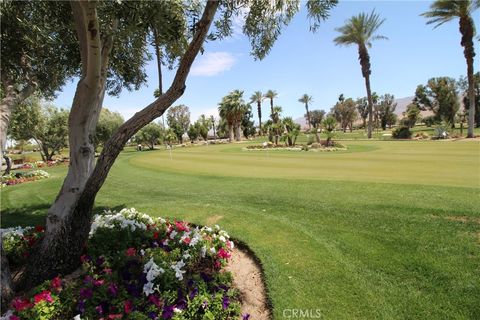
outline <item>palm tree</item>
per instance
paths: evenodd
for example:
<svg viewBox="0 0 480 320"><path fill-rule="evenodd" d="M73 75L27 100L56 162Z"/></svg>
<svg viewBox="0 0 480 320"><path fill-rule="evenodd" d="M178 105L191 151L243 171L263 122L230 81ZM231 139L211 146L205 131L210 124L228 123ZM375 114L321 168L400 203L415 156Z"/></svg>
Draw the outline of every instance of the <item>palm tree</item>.
<svg viewBox="0 0 480 320"><path fill-rule="evenodd" d="M264 97L261 91L257 91L250 97L251 103L257 103L257 109L259 121L259 134L262 135L262 131L261 112L261 105L264 98Z"/></svg>
<svg viewBox="0 0 480 320"><path fill-rule="evenodd" d="M437 0L430 5L430 10L421 15L431 19L427 21L427 24L435 24L435 28L458 17L459 19L459 29L462 36L461 43L464 49L464 55L467 65L468 90L469 102L469 108L468 129L467 138L474 138L474 132L473 132L475 121L475 101L474 78L474 58L475 54L474 50L473 39L475 35L475 27L471 14L480 7L480 0Z"/></svg>
<svg viewBox="0 0 480 320"><path fill-rule="evenodd" d="M371 44L373 40L388 39L384 36L380 35L376 35L376 32L386 19L380 19L379 15L373 11L370 14L362 13L347 20L344 26L334 29L342 34L334 39L335 45L347 45L356 44L358 47L359 60L361 65L362 75L365 80L368 102L369 121L368 124L368 138L372 138L372 111L373 105L370 84L370 78L371 70L370 59L367 48L371 48Z"/></svg>
<svg viewBox="0 0 480 320"><path fill-rule="evenodd" d="M273 90L268 90L264 97L270 100L271 114L271 118L273 122L273 126L275 131L275 144L279 143L278 142L279 131L276 125L278 121L276 120L275 115L273 100L278 96L277 92Z"/></svg>
<svg viewBox="0 0 480 320"><path fill-rule="evenodd" d="M313 102L313 97L308 95L309 94L304 94L298 101L305 104L306 113L309 129L310 131L311 129L311 123L309 111L308 106L309 103Z"/></svg>
<svg viewBox="0 0 480 320"><path fill-rule="evenodd" d="M247 107L242 97L244 92L239 90L234 90L226 96L222 98L222 100L219 104L219 115L226 120L227 124L229 128L229 143L233 140L235 135L236 142L241 140L240 127L242 118L247 109Z"/></svg>
<svg viewBox="0 0 480 320"><path fill-rule="evenodd" d="M278 95L276 91L272 90L268 90L266 94L265 93L264 98L266 98L270 100L271 114L272 120L275 122L273 119L274 111L274 105L273 101Z"/></svg>

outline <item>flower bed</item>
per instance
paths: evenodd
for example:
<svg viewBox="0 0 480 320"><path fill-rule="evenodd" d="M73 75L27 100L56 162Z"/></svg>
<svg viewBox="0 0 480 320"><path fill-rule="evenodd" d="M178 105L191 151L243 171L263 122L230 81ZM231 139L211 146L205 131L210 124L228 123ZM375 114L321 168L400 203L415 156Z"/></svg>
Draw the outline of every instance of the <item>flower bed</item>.
<svg viewBox="0 0 480 320"><path fill-rule="evenodd" d="M38 180L48 178L50 177L50 174L45 171L41 170L32 170L34 171L12 173L8 175L4 176L1 177L1 187L19 184L25 182Z"/></svg>
<svg viewBox="0 0 480 320"><path fill-rule="evenodd" d="M297 144L293 147L290 147L282 145L278 145L276 146L270 143L267 144L265 143L261 145L250 145L242 150L274 150L297 151L312 151L316 152L321 151L343 151L348 149L345 146L337 142L333 142L333 146L326 146L324 141L321 143L314 143L309 145Z"/></svg>
<svg viewBox="0 0 480 320"><path fill-rule="evenodd" d="M3 319L190 319L237 319L240 315L237 289L232 288L232 278L230 273L224 270L234 245L227 233L218 227L193 227L182 221L170 221L159 218L154 219L133 209L124 209L119 212L109 212L94 217L89 239L84 254L81 258L82 272L80 276L70 281L57 277L44 283L25 296L17 297L12 301L10 313L5 315ZM22 228L3 230L4 247L13 269L23 263L30 247L43 236L43 228Z"/></svg>

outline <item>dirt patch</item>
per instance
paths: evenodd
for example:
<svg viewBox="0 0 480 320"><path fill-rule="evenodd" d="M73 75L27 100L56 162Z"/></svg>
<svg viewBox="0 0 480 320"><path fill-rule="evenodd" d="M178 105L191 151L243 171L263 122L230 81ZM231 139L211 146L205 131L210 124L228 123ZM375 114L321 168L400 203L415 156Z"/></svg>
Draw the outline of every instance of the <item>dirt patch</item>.
<svg viewBox="0 0 480 320"><path fill-rule="evenodd" d="M209 216L206 221L206 225L209 226L211 226L218 223L224 216L220 215L212 215L214 216Z"/></svg>
<svg viewBox="0 0 480 320"><path fill-rule="evenodd" d="M263 281L261 268L259 266L251 255L242 249L235 248L233 251L231 260L227 266L227 270L232 272L234 285L240 292L241 296L241 312L243 315L250 314L250 320L264 320L271 319L270 310L268 307L268 302L265 287Z"/></svg>
<svg viewBox="0 0 480 320"><path fill-rule="evenodd" d="M477 218L465 216L450 216L446 217L447 220L459 222L466 223L468 222L480 224L480 218Z"/></svg>

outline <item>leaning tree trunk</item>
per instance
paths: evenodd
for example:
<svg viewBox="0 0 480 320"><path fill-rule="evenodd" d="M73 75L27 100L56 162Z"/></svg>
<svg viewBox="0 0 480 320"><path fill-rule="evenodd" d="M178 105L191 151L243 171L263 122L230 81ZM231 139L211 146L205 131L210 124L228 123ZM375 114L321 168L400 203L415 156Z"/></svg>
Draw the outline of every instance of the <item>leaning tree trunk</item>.
<svg viewBox="0 0 480 320"><path fill-rule="evenodd" d="M475 55L473 43L474 29L473 22L470 16L465 17L461 17L459 22L460 26L460 31L462 35L461 45L464 47L464 55L466 60L467 66L468 92L469 102L468 121L468 125L467 138L474 138L475 114L475 99L474 76L474 57Z"/></svg>
<svg viewBox="0 0 480 320"><path fill-rule="evenodd" d="M80 258L90 230L94 200L105 180L115 160L129 139L143 127L164 113L184 92L186 79L195 58L202 46L218 6L218 1L208 1L201 19L197 25L197 30L179 64L177 72L171 86L166 92L119 127L105 145L94 168L93 145L90 139L97 123L104 92L105 79L112 42L112 37L107 37L102 49L99 37L98 23L99 19L96 13L96 2L71 2L81 48L82 68L82 76L77 89L69 120L70 164L69 171L55 202L49 210L44 240L37 245L26 266L21 284L23 288L28 288L44 280L60 274L69 273L79 266Z"/></svg>

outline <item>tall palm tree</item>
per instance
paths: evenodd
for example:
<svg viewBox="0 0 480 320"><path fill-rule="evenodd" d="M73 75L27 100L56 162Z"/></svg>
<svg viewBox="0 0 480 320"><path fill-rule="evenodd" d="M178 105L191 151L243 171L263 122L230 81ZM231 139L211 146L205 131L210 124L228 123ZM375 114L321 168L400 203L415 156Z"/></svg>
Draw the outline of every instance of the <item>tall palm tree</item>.
<svg viewBox="0 0 480 320"><path fill-rule="evenodd" d="M275 122L273 119L274 111L274 102L273 104L274 98L276 98L278 96L277 92L273 90L268 90L264 97L270 100L271 114L272 120Z"/></svg>
<svg viewBox="0 0 480 320"><path fill-rule="evenodd" d="M474 78L474 58L475 54L474 50L473 39L475 35L475 28L473 20L471 16L473 12L480 7L480 0L437 0L430 5L430 10L421 15L431 19L427 21L427 24L435 24L435 28L458 17L459 19L459 29L462 36L461 43L464 49L464 55L467 65L468 92L469 100L469 108L468 129L467 138L474 138L474 132L473 132L475 121L475 101Z"/></svg>
<svg viewBox="0 0 480 320"><path fill-rule="evenodd" d="M370 14L362 13L347 20L344 26L334 29L342 34L335 38L334 41L336 45L349 45L356 44L358 47L359 60L361 65L362 75L365 80L368 102L369 121L368 122L368 138L372 138L372 113L373 105L370 84L370 76L371 72L370 57L367 48L371 48L372 41L382 39L387 39L385 36L377 35L376 32L386 19L381 19L379 15L373 11Z"/></svg>
<svg viewBox="0 0 480 320"><path fill-rule="evenodd" d="M304 94L298 101L305 104L305 106L307 118L309 129L310 131L311 129L311 123L309 111L308 107L309 103L312 103L313 101L313 97L308 95L309 94Z"/></svg>
<svg viewBox="0 0 480 320"><path fill-rule="evenodd" d="M261 115L262 117L261 110L261 105L264 98L264 97L261 91L257 91L250 97L251 103L257 103L257 108L259 123L259 134L262 135L262 126Z"/></svg>

